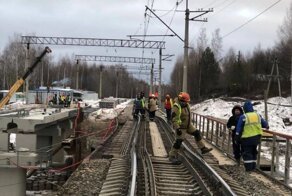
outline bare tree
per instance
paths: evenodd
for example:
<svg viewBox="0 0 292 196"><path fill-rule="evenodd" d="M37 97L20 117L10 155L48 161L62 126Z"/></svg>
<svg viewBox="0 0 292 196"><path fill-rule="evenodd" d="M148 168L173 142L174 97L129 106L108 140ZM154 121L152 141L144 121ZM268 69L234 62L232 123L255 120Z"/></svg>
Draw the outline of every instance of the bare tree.
<svg viewBox="0 0 292 196"><path fill-rule="evenodd" d="M211 48L215 56L216 60L219 60L221 58L222 46L222 38L220 34L220 30L218 27L212 34L211 44Z"/></svg>

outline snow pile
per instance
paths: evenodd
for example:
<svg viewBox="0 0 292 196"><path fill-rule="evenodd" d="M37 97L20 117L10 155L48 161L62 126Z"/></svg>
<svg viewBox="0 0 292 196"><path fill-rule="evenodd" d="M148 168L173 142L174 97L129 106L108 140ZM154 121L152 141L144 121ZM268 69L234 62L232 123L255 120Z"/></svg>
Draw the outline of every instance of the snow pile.
<svg viewBox="0 0 292 196"><path fill-rule="evenodd" d="M130 98L129 100L127 100L127 101L117 105L116 108L112 109L110 109L102 108L94 112L93 112L89 115L89 119L101 119L103 120L112 119L116 118L121 111L125 109L125 107L131 102Z"/></svg>
<svg viewBox="0 0 292 196"><path fill-rule="evenodd" d="M6 110L18 109L26 107L25 102L26 101L22 101L18 100L20 101L14 102L4 106L3 109Z"/></svg>
<svg viewBox="0 0 292 196"><path fill-rule="evenodd" d="M93 108L99 108L99 105L100 99L96 99L98 100L83 100L83 102L87 105L92 107Z"/></svg>
<svg viewBox="0 0 292 196"><path fill-rule="evenodd" d="M280 97L274 97L269 99L268 100L268 114L270 130L288 133L292 134L292 126L285 126L283 119L288 118L292 122L292 107L284 107L291 104L290 97L286 98ZM225 101L219 98L214 99L210 99L195 105L191 106L191 111L202 115L211 116L225 120L227 120L232 115L231 111L234 105L238 104L243 105L244 101ZM264 111L264 100L251 101L256 104L254 108L260 115L265 116Z"/></svg>
<svg viewBox="0 0 292 196"><path fill-rule="evenodd" d="M221 99L210 99L192 106L191 108L192 112L194 112L202 115L211 116L222 119L227 120L231 115L231 110L234 105L239 104L236 102L227 102Z"/></svg>

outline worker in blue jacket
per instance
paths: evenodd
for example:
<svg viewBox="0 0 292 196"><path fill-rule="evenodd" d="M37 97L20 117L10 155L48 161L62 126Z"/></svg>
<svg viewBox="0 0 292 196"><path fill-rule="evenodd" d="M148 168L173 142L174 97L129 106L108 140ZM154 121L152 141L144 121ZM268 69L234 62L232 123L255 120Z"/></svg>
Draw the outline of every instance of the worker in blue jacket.
<svg viewBox="0 0 292 196"><path fill-rule="evenodd" d="M247 100L244 104L243 108L245 113L245 114L241 115L238 121L236 128L236 142L240 143L242 148L242 157L244 161L244 165L247 172L252 171L256 169L257 151L257 147L260 142L261 138L261 136L263 133L262 128L267 128L268 130L268 124L259 114L254 111L251 101Z"/></svg>

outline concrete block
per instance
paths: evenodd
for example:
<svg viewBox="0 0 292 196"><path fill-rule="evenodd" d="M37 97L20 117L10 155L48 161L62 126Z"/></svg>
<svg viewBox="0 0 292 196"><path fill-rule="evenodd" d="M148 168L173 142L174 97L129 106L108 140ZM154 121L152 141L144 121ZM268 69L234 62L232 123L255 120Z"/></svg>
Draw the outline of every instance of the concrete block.
<svg viewBox="0 0 292 196"><path fill-rule="evenodd" d="M1 175L0 182L0 187L1 187L0 191L0 195L3 196L16 196L25 195L26 185L26 170L21 168L0 168L0 177Z"/></svg>
<svg viewBox="0 0 292 196"><path fill-rule="evenodd" d="M19 150L21 148L26 148L30 150L30 151L34 151L36 150L37 140L37 135L35 134L16 134L16 149Z"/></svg>

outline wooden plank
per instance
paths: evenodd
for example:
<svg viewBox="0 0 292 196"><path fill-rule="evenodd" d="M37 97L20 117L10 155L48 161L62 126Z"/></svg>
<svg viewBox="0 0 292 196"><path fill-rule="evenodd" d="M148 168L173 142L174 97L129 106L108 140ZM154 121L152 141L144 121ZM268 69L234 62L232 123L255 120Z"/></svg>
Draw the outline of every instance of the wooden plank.
<svg viewBox="0 0 292 196"><path fill-rule="evenodd" d="M149 122L149 126L151 139L153 152L154 156L161 157L167 157L168 155L165 148L160 134L158 130L158 128L155 122Z"/></svg>

